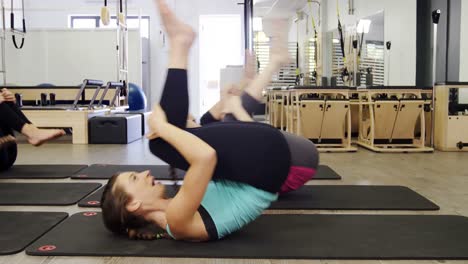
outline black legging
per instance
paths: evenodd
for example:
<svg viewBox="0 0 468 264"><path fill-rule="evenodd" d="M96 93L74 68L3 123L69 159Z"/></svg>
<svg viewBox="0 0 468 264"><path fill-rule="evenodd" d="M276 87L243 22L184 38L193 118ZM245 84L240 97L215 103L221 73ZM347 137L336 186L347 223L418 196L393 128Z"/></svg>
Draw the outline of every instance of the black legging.
<svg viewBox="0 0 468 264"><path fill-rule="evenodd" d="M12 144L8 144L10 145L0 148L0 171L4 171L9 169L13 165L16 160L17 156L17 147L16 143ZM11 135L10 133L4 131L0 127L0 137Z"/></svg>
<svg viewBox="0 0 468 264"><path fill-rule="evenodd" d="M4 102L0 104L0 127L4 129L4 131L8 131L13 130L20 132L25 124L31 124L31 123L18 107L17 107L15 103L11 102Z"/></svg>
<svg viewBox="0 0 468 264"><path fill-rule="evenodd" d="M291 157L288 145L284 136L277 129L265 124L250 122L229 122L215 123L198 128L187 129L186 124L189 106L187 71L178 69L169 69L160 104L166 114L168 122L196 136L211 146L217 151L218 161L213 176L213 180L224 179L246 183L254 187L274 193L278 192L286 179L291 165ZM176 149L162 139L150 140L150 150L158 157L170 165L186 171L190 165Z"/></svg>
<svg viewBox="0 0 468 264"><path fill-rule="evenodd" d="M314 143L307 139L303 137L290 133L283 131L281 131L287 142L291 153L291 166L297 166L302 167L311 168L315 170L318 168L319 160L319 156L318 151ZM261 103L247 93L244 92L241 96L242 106L250 116L251 113L258 112L262 108ZM223 121L228 122L232 121L236 121L235 117L231 114L226 115L223 120L218 120L212 116L212 115L209 111L204 114L200 120L200 124L203 126L213 123Z"/></svg>
<svg viewBox="0 0 468 264"><path fill-rule="evenodd" d="M14 136L13 131L21 132L22 129L25 124L29 124L31 123L27 118L15 104L11 102L4 102L0 104L0 137L10 135ZM0 149L0 172L8 169L13 165L16 160L17 156L17 144L12 144L8 146Z"/></svg>

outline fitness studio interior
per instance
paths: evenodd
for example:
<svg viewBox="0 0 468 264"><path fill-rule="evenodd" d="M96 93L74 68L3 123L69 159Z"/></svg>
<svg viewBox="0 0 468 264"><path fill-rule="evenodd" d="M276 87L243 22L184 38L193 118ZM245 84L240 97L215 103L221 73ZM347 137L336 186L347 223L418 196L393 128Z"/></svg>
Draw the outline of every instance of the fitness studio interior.
<svg viewBox="0 0 468 264"><path fill-rule="evenodd" d="M0 263L121 263L224 263L275 264L292 263L435 264L468 263L468 7L467 0L63 0L0 0Z"/></svg>

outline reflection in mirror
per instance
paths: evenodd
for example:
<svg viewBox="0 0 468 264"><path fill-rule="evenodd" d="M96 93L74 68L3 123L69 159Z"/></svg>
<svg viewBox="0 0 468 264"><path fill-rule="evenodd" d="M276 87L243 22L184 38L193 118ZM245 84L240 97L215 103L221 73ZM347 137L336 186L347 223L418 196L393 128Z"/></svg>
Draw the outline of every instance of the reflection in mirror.
<svg viewBox="0 0 468 264"><path fill-rule="evenodd" d="M384 16L383 11L379 13L362 19L358 21L357 32L359 40L360 46L358 49L359 72L361 73L361 84L366 84L366 73L372 73L372 84L375 86L384 85L385 74L384 67L385 56L384 39Z"/></svg>
<svg viewBox="0 0 468 264"><path fill-rule="evenodd" d="M257 56L259 69L260 73L268 64L271 45L270 39L271 33L276 29L268 25L272 22L271 21L280 19L288 22L289 45L288 46L291 58L291 62L283 67L274 77L271 86L276 87L282 87L296 85L315 85L320 84L322 73L320 48L322 20L320 16L321 2L314 0L309 1L303 0L290 1L284 0L261 0L255 1L254 12L254 51Z"/></svg>
<svg viewBox="0 0 468 264"><path fill-rule="evenodd" d="M326 34L327 48L324 52L328 67L325 71L333 77L330 85L347 86L375 86L384 85L385 73L384 64L385 66L384 23L384 13L381 12L374 15L360 19L353 25L349 25L343 26L343 46L342 48L340 32L336 29Z"/></svg>

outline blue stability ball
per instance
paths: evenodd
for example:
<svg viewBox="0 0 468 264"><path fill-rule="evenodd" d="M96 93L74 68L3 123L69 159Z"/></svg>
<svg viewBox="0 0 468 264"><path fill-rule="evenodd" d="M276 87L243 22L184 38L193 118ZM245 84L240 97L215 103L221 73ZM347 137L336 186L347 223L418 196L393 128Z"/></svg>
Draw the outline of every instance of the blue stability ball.
<svg viewBox="0 0 468 264"><path fill-rule="evenodd" d="M40 83L42 84L38 84L37 87L55 87L55 85L50 83Z"/></svg>
<svg viewBox="0 0 468 264"><path fill-rule="evenodd" d="M147 106L147 99L142 88L141 88L137 85L133 83L129 83L128 99L129 109L130 111L134 111L145 110Z"/></svg>

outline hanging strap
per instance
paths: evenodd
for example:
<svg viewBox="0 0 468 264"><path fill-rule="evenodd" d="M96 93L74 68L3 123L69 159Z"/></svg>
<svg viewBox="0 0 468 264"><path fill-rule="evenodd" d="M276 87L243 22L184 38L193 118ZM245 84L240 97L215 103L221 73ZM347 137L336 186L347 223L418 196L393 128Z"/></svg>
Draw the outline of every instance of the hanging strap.
<svg viewBox="0 0 468 264"><path fill-rule="evenodd" d="M316 25L314 17L312 13L312 4L311 6L312 1L309 0L308 2L309 8L309 12L311 17L311 21L314 32L315 47L314 50L315 67L316 67L314 71L313 70L312 75L316 80L317 83L317 75L318 57L318 34Z"/></svg>
<svg viewBox="0 0 468 264"><path fill-rule="evenodd" d="M340 37L340 44L343 58L344 62L346 62L346 58L344 46L345 38L344 40L343 30L340 18L339 3L339 1L337 0L337 11L338 25L338 29Z"/></svg>
<svg viewBox="0 0 468 264"><path fill-rule="evenodd" d="M11 30L13 34L12 37L13 43L16 49L22 49L24 45L25 41L25 37L23 36L22 36L20 44L18 46L18 43L16 39L15 31L16 31L14 23L15 21L14 15L14 11L13 0L11 0L11 12L10 16L11 22L10 20L11 26ZM24 12L24 0L22 0L22 16L23 16L22 21L23 29L22 31L25 35L26 31L26 24Z"/></svg>

